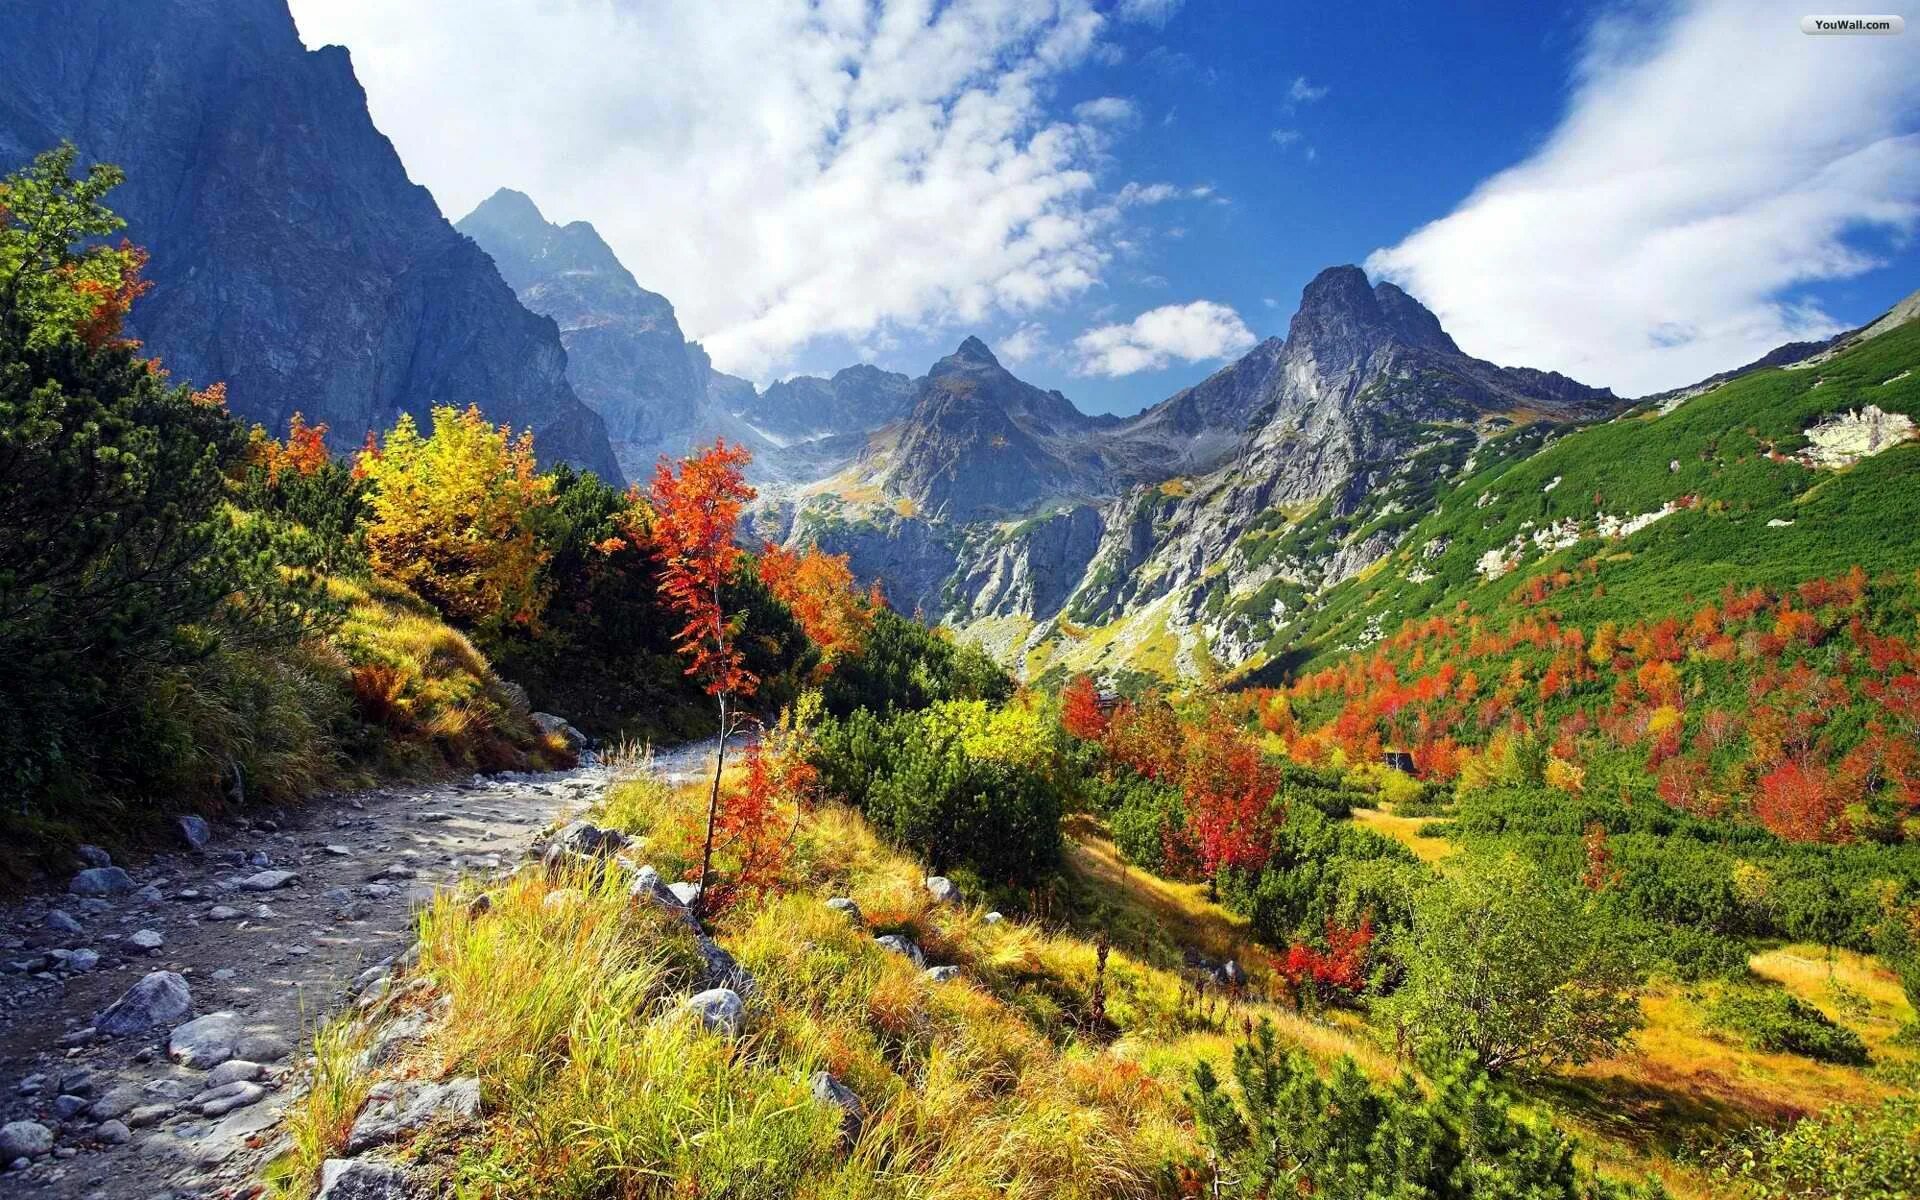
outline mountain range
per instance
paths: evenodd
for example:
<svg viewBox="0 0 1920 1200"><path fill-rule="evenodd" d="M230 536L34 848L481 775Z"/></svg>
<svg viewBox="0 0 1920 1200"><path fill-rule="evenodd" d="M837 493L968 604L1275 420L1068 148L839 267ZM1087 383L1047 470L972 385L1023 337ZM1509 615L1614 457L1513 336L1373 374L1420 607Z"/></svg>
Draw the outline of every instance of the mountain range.
<svg viewBox="0 0 1920 1200"><path fill-rule="evenodd" d="M1083 414L1066 395L1021 381L975 336L916 378L867 364L758 386L719 370L680 326L672 302L642 286L589 222L552 223L529 196L505 187L450 225L373 124L344 49L305 50L284 4L223 0L24 0L0 18L0 169L64 139L128 172L113 202L151 257L153 288L134 329L179 378L227 382L234 412L278 430L295 411L328 424L338 448L436 405L476 403L493 419L533 429L542 459L586 466L615 481L643 478L657 460L723 436L754 451L758 536L846 553L860 578L880 581L894 606L965 631L1032 675L1069 668L1199 675L1261 667L1392 560L1414 588L1471 544L1480 559L1503 549L1462 532L1421 537L1477 479L1650 412L1661 415L1747 378L1823 362L1914 314L1898 309L1871 331L1783 348L1751 365L1636 404L1554 373L1494 364L1465 354L1417 298L1350 265L1325 269L1306 286L1285 338L1270 338L1203 380L1132 417ZM1429 558L1401 563L1416 543Z"/></svg>

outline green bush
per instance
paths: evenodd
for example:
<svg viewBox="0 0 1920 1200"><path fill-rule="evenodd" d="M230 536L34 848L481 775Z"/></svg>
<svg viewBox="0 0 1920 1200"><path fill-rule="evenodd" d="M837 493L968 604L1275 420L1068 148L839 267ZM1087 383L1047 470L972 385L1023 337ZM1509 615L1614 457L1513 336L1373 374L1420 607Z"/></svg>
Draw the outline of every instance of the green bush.
<svg viewBox="0 0 1920 1200"><path fill-rule="evenodd" d="M1722 1181L1757 1200L1909 1200L1920 1193L1920 1097L1899 1094L1876 1105L1839 1105L1781 1131L1762 1127L1731 1143L1717 1155L1716 1173Z"/></svg>
<svg viewBox="0 0 1920 1200"><path fill-rule="evenodd" d="M1350 1058L1342 1058L1325 1079L1301 1051L1278 1052L1271 1024L1263 1020L1250 1039L1234 1049L1232 1075L1236 1089L1226 1089L1206 1060L1197 1065L1189 1096L1204 1141L1214 1155L1220 1194L1249 1197L1311 1195L1320 1200L1375 1200L1382 1197L1421 1197L1433 1200L1552 1200L1616 1200L1663 1195L1657 1184L1624 1185L1592 1176L1576 1166L1573 1143L1550 1124L1517 1117L1487 1078L1458 1063L1438 1075L1429 1096L1410 1075L1390 1085L1375 1085Z"/></svg>
<svg viewBox="0 0 1920 1200"><path fill-rule="evenodd" d="M1764 1050L1797 1054L1820 1061L1859 1066L1869 1061L1866 1046L1856 1033L1832 1021L1821 1010L1778 988L1734 987L1721 994L1709 1005L1706 1016L1708 1026Z"/></svg>
<svg viewBox="0 0 1920 1200"><path fill-rule="evenodd" d="M964 866L992 882L1035 883L1052 871L1059 861L1065 786L1046 746L1032 737L1018 737L1025 709L991 710L976 702L959 701L920 713L900 712L881 718L862 708L843 720L824 720L816 733L812 760L827 791L859 807L885 839L924 857L937 871Z"/></svg>
<svg viewBox="0 0 1920 1200"><path fill-rule="evenodd" d="M862 707L877 712L921 709L938 702L955 699L975 699L1002 703L1014 693L1012 679L983 651L971 643L957 644L950 638L882 607L876 612L861 653L839 664L821 689L827 712L843 717Z"/></svg>
<svg viewBox="0 0 1920 1200"><path fill-rule="evenodd" d="M1591 896L1541 873L1521 857L1499 856L1467 861L1429 885L1416 899L1411 929L1395 943L1406 972L1406 983L1380 1006L1387 1024L1400 1030L1427 1061L1448 1061L1465 1054L1489 1072L1539 1073L1563 1064L1579 1064L1611 1054L1638 1023L1637 973L1616 932Z"/></svg>

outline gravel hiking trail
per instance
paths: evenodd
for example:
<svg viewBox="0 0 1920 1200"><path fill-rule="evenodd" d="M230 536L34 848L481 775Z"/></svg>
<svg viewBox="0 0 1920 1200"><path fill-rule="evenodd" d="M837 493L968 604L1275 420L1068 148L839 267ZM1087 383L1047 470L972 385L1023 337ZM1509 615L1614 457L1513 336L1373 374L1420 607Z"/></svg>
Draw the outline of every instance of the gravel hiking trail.
<svg viewBox="0 0 1920 1200"><path fill-rule="evenodd" d="M406 952L413 942L413 912L440 886L465 874L512 868L544 828L599 801L611 777L603 766L587 766L563 773L478 776L459 782L387 787L330 797L230 826L215 826L206 846L76 873L75 890L23 897L0 910L0 1196L148 1200L251 1196L261 1168L277 1150L279 1116L301 1087L312 1028L347 1002L356 978ZM658 752L649 768L672 781L709 771L714 742L709 739Z"/></svg>

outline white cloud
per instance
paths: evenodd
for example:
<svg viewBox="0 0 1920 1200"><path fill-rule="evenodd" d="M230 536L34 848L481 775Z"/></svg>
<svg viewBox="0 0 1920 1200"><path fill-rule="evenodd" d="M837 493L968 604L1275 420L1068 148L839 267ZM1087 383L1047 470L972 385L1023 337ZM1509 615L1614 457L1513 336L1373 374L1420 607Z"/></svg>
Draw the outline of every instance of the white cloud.
<svg viewBox="0 0 1920 1200"><path fill-rule="evenodd" d="M1093 187L1103 136L1097 126L1048 117L1052 86L1098 50L1109 23L1091 0L743 0L719 18L704 0L610 3L605 0L412 0L292 0L307 44L346 44L377 122L446 213L457 218L502 185L526 190L553 220L592 220L641 283L670 297L689 336L702 339L721 368L765 379L815 337L871 344L893 332L979 323L994 315L1031 313L1078 296L1097 283L1111 253L1104 240L1118 210Z"/></svg>
<svg viewBox="0 0 1920 1200"><path fill-rule="evenodd" d="M1239 315L1228 306L1204 299L1181 305L1168 305L1142 313L1131 322L1107 325L1084 332L1073 341L1076 374L1115 377L1167 366L1176 361L1189 363L1235 356L1254 346L1256 339Z"/></svg>
<svg viewBox="0 0 1920 1200"><path fill-rule="evenodd" d="M1300 130L1288 128L1279 128L1272 131L1271 138L1277 144L1283 147L1289 146L1299 141L1303 136Z"/></svg>
<svg viewBox="0 0 1920 1200"><path fill-rule="evenodd" d="M1016 366L1031 362L1052 352L1046 329L1038 323L1028 322L1021 325L1010 334L997 340L995 344L995 355L1005 362Z"/></svg>
<svg viewBox="0 0 1920 1200"><path fill-rule="evenodd" d="M1116 196L1116 202L1123 207L1160 204L1179 197L1183 190L1171 183L1161 182L1146 184L1128 182Z"/></svg>
<svg viewBox="0 0 1920 1200"><path fill-rule="evenodd" d="M1116 9L1117 14L1124 20L1160 26L1164 26L1182 6L1184 0L1121 0Z"/></svg>
<svg viewBox="0 0 1920 1200"><path fill-rule="evenodd" d="M1290 101L1297 103L1313 103L1325 98L1330 93L1330 88L1323 85L1314 85L1304 76L1297 76L1291 83L1288 94Z"/></svg>
<svg viewBox="0 0 1920 1200"><path fill-rule="evenodd" d="M1073 109L1074 118L1084 122L1122 125L1132 123L1137 117L1137 110L1133 102L1125 98L1108 96L1093 99L1076 104Z"/></svg>
<svg viewBox="0 0 1920 1200"><path fill-rule="evenodd" d="M1433 308L1465 350L1497 361L1554 369L1632 396L1683 384L1755 358L1782 342L1830 335L1838 324L1789 292L1795 285L1856 274L1873 264L1849 237L1869 226L1902 235L1920 225L1920 137L1909 132L1920 95L1920 41L1907 37L1818 38L1799 33L1800 10L1781 0L1700 0L1654 18L1602 20L1589 37L1568 114L1546 144L1529 159L1485 181L1456 211L1369 258L1368 269L1398 281Z"/></svg>

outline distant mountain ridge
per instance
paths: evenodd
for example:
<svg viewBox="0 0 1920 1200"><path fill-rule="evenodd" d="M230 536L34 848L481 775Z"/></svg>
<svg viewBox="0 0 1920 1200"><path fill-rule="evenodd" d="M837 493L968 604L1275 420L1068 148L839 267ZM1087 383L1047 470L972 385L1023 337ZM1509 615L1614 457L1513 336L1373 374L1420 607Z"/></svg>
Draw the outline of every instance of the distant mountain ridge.
<svg viewBox="0 0 1920 1200"><path fill-rule="evenodd" d="M19 0L0 8L0 170L9 170L64 139L74 142L85 160L117 163L128 175L109 203L128 220L127 237L149 249L152 291L135 312L131 329L182 381L225 381L234 413L282 432L294 411L329 425L335 448L358 447L366 431L387 429L402 412L425 419L433 406L478 404L491 419L534 430L543 461L568 460L616 479L620 476L601 418L575 395L566 378L566 357L553 323L524 308L484 254L453 230L374 125L344 48L305 49L283 0Z"/></svg>

